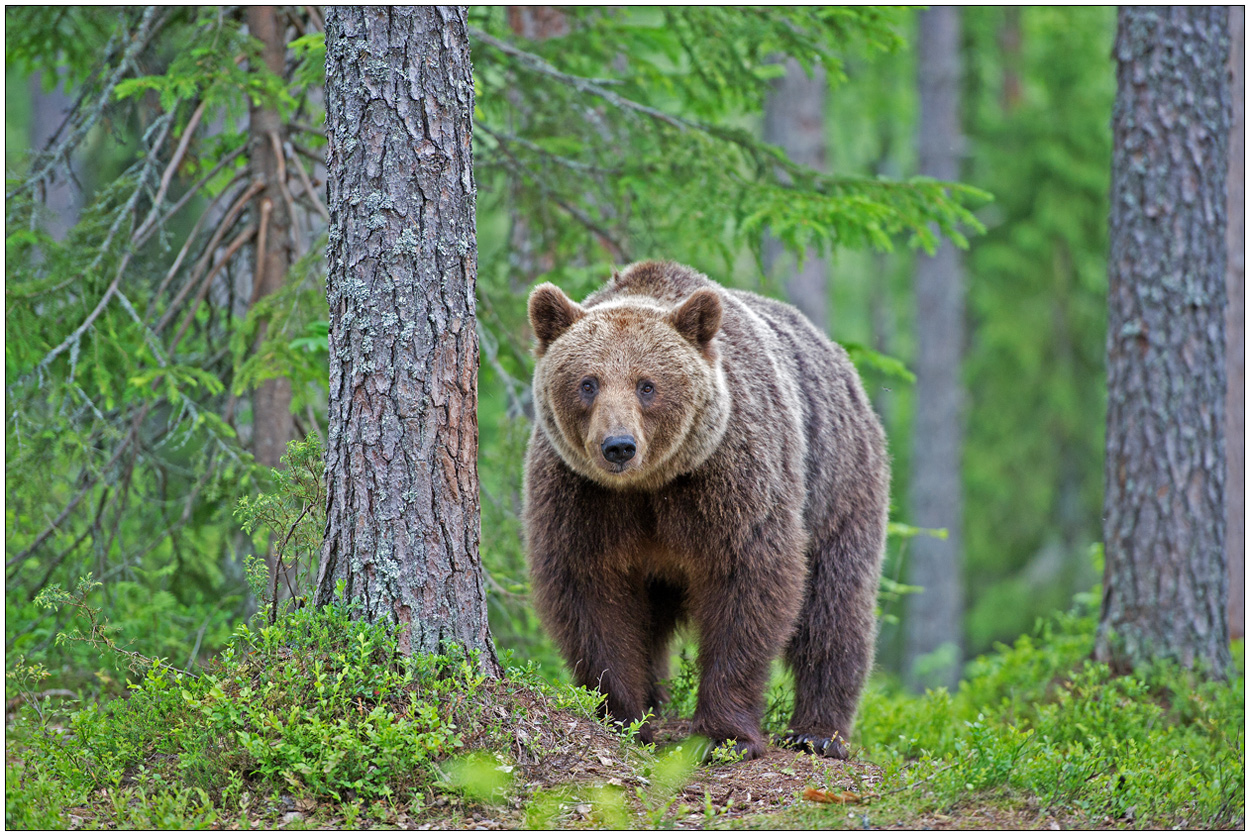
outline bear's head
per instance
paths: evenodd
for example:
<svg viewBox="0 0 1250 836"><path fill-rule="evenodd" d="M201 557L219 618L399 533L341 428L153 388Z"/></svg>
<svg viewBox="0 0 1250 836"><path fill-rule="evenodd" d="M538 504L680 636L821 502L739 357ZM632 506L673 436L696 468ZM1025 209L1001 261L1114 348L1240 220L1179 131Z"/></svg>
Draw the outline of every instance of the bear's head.
<svg viewBox="0 0 1250 836"><path fill-rule="evenodd" d="M623 296L584 308L552 284L539 285L531 294L528 307L529 319L537 340L533 394L537 422L563 460L575 471L609 488L651 490L702 464L720 443L727 426L730 408L729 393L715 340L722 321L722 301L716 289L698 289L673 308L650 296Z"/></svg>

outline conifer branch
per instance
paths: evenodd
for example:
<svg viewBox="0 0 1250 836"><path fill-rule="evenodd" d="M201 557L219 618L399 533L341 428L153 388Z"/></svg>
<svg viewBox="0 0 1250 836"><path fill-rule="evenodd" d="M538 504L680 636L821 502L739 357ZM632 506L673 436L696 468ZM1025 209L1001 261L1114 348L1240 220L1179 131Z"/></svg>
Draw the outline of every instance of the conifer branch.
<svg viewBox="0 0 1250 836"><path fill-rule="evenodd" d="M186 313L169 349L172 353L185 334L199 307L205 298L214 278L223 266L230 261L240 248L256 234L257 229L255 224L250 224L241 231L229 245L222 258L216 262L200 284L200 289L193 303ZM188 290L193 284L189 283L187 286Z"/></svg>
<svg viewBox="0 0 1250 836"><path fill-rule="evenodd" d="M31 545L15 556L6 561L6 570L22 562L34 554L51 535L56 532L81 501L95 486L99 479L98 475L86 474L86 483L61 512L34 540ZM120 444L109 461L102 469L102 473L109 471L118 461L137 433L136 423Z"/></svg>
<svg viewBox="0 0 1250 836"><path fill-rule="evenodd" d="M496 131L480 122L474 126L496 140L498 144L515 144L535 153L555 164L573 171L590 174L613 176L619 175L625 170L621 167L609 168L579 161L554 153L540 145L515 134Z"/></svg>
<svg viewBox="0 0 1250 836"><path fill-rule="evenodd" d="M185 298L198 281L198 275L206 269L214 251L233 225L251 198L265 187L261 181L253 181L236 199L221 221L193 270L192 277L180 290L170 304L168 308L153 330L159 334L171 321Z"/></svg>
<svg viewBox="0 0 1250 836"><path fill-rule="evenodd" d="M305 195L309 198L319 215L328 223L330 219L328 210L319 198L303 165L295 151L293 143L288 141L284 146L284 151L290 158L292 166L296 171L305 190Z"/></svg>
<svg viewBox="0 0 1250 836"><path fill-rule="evenodd" d="M578 208L561 199L554 189L549 188L541 176L516 158L504 143L499 146L504 155L503 164L519 177L532 180L554 204L563 210L586 228L600 237L609 247L618 261L627 262L632 260L628 254L628 250L614 234L605 229ZM484 126L478 125L494 138L495 134Z"/></svg>
<svg viewBox="0 0 1250 836"><path fill-rule="evenodd" d="M32 190L45 181L59 162L63 159L67 161L69 156L100 118L113 97L115 89L127 72L132 69L137 58L164 24L164 14L158 15L159 6L150 6L145 9L139 25L121 59L101 89L90 110L80 121L76 128L52 150L39 156L42 161L32 174L26 178L14 189L6 193L6 199L10 199Z"/></svg>
<svg viewBox="0 0 1250 836"><path fill-rule="evenodd" d="M193 112L186 125L179 143L162 176L158 190L152 201L152 209L142 225L133 235L134 241L145 240L147 234L155 225L160 205L164 198L174 175L181 163L189 146L190 141L205 111L206 101L202 100Z"/></svg>
<svg viewBox="0 0 1250 836"><path fill-rule="evenodd" d="M149 318L154 307L166 291L198 237L201 227L213 214L217 206L245 176L240 174L209 202L197 219L173 263L148 302L147 309ZM188 197L199 190L220 168L220 164L215 169L203 178L188 191ZM175 214L185 201L181 201L167 213L163 223ZM230 159L236 158L244 149L240 148L230 154Z"/></svg>
<svg viewBox="0 0 1250 836"><path fill-rule="evenodd" d="M71 350L71 373L76 361L79 342L90 329L117 292L134 250L129 247L122 257L111 282L95 307L81 324L59 344L48 352L35 366L33 370L22 377L15 385L24 384L34 374L41 380L44 371L54 359L67 350ZM83 273L90 274L103 261L124 221L129 218L133 224L133 213L143 192L142 185L151 171L155 168L156 156L155 151L164 141L172 127L173 115L172 111L163 115L151 129L160 128L160 134L140 172L135 189L124 206L118 213L95 257Z"/></svg>
<svg viewBox="0 0 1250 836"><path fill-rule="evenodd" d="M471 26L467 29L471 39L492 47L515 59L532 71L545 75L570 86L581 92L597 96L621 110L640 114L682 131L690 129L706 132L706 126L633 101L603 87L611 81L590 79L562 72L538 56L495 38L481 30Z"/></svg>

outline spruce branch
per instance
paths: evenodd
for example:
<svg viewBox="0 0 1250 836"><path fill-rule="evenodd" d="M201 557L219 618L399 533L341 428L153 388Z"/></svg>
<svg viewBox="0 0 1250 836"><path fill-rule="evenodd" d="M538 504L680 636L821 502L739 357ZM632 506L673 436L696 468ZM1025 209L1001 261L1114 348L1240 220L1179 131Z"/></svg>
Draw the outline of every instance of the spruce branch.
<svg viewBox="0 0 1250 836"><path fill-rule="evenodd" d="M95 307L77 328L38 362L33 370L20 378L13 386L24 384L34 375L42 382L44 371L57 356L72 348L70 378L73 379L73 368L76 363L78 346L83 336L88 332L118 291L127 267L134 252L133 248L127 248L121 259L111 282ZM141 169L135 189L123 207L118 213L95 257L84 272L90 274L96 269L110 251L113 241L124 222L129 219L133 225L133 213L143 192L143 183L154 170L157 159L155 149L162 145L172 126L174 113L170 111L158 118L149 133L159 127L159 134ZM10 387L11 395L14 387Z"/></svg>
<svg viewBox="0 0 1250 836"><path fill-rule="evenodd" d="M252 197L265 188L261 181L253 181L250 186L238 196L217 227L192 271L191 279L184 284L163 315L153 329L159 335L173 318L187 295L196 284L201 273L206 270L214 252L221 241L231 228Z"/></svg>
<svg viewBox="0 0 1250 836"><path fill-rule="evenodd" d="M503 164L517 176L534 182L550 200L588 230L599 236L612 251L613 257L620 262L628 262L632 260L627 249L617 236L604 228L579 209L561 198L556 190L549 187L545 180L535 171L518 160L505 143L500 143L499 148L504 153ZM499 141L495 133L479 124L480 128Z"/></svg>
<svg viewBox="0 0 1250 836"><path fill-rule="evenodd" d="M588 93L602 99L620 110L642 115L680 131L691 130L707 131L706 125L682 118L634 101L605 88L604 84L612 84L609 80L591 79L562 72L540 57L491 36L479 29L469 26L468 32L471 39L485 44L517 60L522 66L563 83L582 93Z"/></svg>
<svg viewBox="0 0 1250 836"><path fill-rule="evenodd" d="M149 6L144 11L143 16L120 61L103 85L87 113L80 118L76 127L58 144L51 150L40 155L35 170L16 187L5 194L8 200L41 187L62 160L68 161L70 155L100 118L113 98L115 89L126 74L134 68L136 60L163 26L166 20L165 11L156 6Z"/></svg>

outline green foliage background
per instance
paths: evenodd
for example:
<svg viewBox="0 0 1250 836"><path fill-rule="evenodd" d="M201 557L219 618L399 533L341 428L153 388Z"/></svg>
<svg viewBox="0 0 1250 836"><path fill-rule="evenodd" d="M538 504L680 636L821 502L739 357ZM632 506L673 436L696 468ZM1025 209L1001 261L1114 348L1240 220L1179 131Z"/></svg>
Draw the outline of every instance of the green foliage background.
<svg viewBox="0 0 1250 836"><path fill-rule="evenodd" d="M855 810L864 825L1001 806L1082 826L1225 827L1244 824L1244 660L1231 682L1205 683L1167 665L1118 678L1091 662L1102 488L1106 218L1115 12L1107 8L967 8L964 11L964 186L914 178L916 12L904 8L564 8L548 38L518 36L513 10L475 7L469 14L478 107L474 145L478 189L481 542L495 640L517 666L497 694L467 662L445 656L397 660L393 635L353 620L350 605L270 611L248 619L270 592L263 556L273 550L292 568L293 586L314 571L323 520L319 437L325 437L326 319L320 99L325 60L320 12L284 6L288 65L281 75L259 70L240 8L11 7L6 9L6 695L19 703L10 735L5 824L66 828L77 809L92 824L121 827L257 826L251 816L282 793L330 804L330 822L391 821L398 810L422 816L440 794L483 802L518 791L500 776L498 754L516 741L493 700L509 689L532 688L530 705L594 714L596 696L549 683L565 675L529 604L518 512L521 464L531 422L525 294L538 281L553 281L578 297L602 282L614 265L660 256L691 263L726 284L783 295L780 277L766 277L759 247L766 231L798 252L811 246L832 256L831 336L847 345L891 437L896 498L906 496L913 415L913 256L943 236L967 245L968 343L963 378L969 391L964 453L968 665L957 692L905 693L895 678L907 540L928 534L906 525L908 509L895 499L885 580L878 670L865 698L854 746L884 770L887 795ZM280 293L249 300L253 238L247 117L249 105L274 108L283 121L292 202L300 219L295 262ZM829 171L805 170L758 140L764 98L780 57L823 63L832 84L826 104ZM299 443L278 475L251 456L251 393L262 380L290 380ZM666 826L669 802L693 769L689 758L653 760L642 818L623 804L622 793L592 791L583 801L616 826ZM57 88L77 105L48 152L29 143L40 98ZM792 805L776 827L846 827L845 808ZM67 159L75 174L73 224L63 235L49 203ZM688 647L670 684L674 710L692 710L698 677ZM546 827L573 795L552 790L527 799L525 822ZM766 725L779 732L793 697L784 674L770 684ZM48 724L60 688L84 699L66 721L68 736ZM135 654L165 660L130 670ZM455 756L484 745L496 755Z"/></svg>
<svg viewBox="0 0 1250 836"><path fill-rule="evenodd" d="M1094 580L1088 546L1097 539L1101 476L1103 293L1113 14L1109 9L967 9L964 16L966 174L963 187L915 178L914 12L898 8L564 8L560 33L537 41L518 37L502 7L470 11L477 98L475 157L478 203L482 545L497 642L560 673L529 605L519 524L520 459L529 433L527 289L552 280L576 297L599 285L613 265L658 256L691 263L726 284L783 293L762 271L758 251L765 230L796 250L814 246L833 255L832 335L850 348L891 436L897 496L907 483L912 404L907 364L914 350L909 278L912 254L943 235L968 244L969 340L965 374L971 403L965 464L969 651L1010 639ZM324 42L318 17L289 12L290 56L283 77L255 69L257 49L236 9L24 7L6 9L7 118L6 170L6 656L46 663L66 685L116 688L125 674L86 646L56 646L53 637L75 624L34 604L38 591L55 584L71 591L90 570L122 645L187 666L221 648L232 626L255 607L242 559L267 550L272 529L243 533L233 512L239 500L272 487L250 456L250 392L264 378L289 378L300 434L324 431L326 337L321 230L311 198L297 194L308 217L301 256L281 293L252 304L221 294L248 286L250 243L228 262L219 253L250 217L245 206L224 237L211 241L212 223L248 185L246 112L250 102L278 110L296 158L315 176L325 141L319 127ZM807 171L758 140L762 102L785 54L828 70L829 172ZM77 222L63 239L50 235L40 176L58 161L29 146L34 84L59 85L84 102L62 132L81 192ZM896 666L894 604L886 597L881 662ZM893 537L887 575L902 579L906 537ZM194 305L207 269L220 261L215 289ZM165 169L184 137L185 156Z"/></svg>

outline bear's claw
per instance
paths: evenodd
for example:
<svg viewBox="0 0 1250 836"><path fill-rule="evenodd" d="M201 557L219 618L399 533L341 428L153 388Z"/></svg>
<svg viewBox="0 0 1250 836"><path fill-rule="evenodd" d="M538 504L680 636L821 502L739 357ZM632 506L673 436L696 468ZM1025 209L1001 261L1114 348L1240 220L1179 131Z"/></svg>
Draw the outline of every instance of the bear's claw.
<svg viewBox="0 0 1250 836"><path fill-rule="evenodd" d="M807 752L825 757L845 760L849 758L849 752L843 740L835 733L833 737L824 737L816 735L790 733L776 740L777 745L789 748Z"/></svg>

